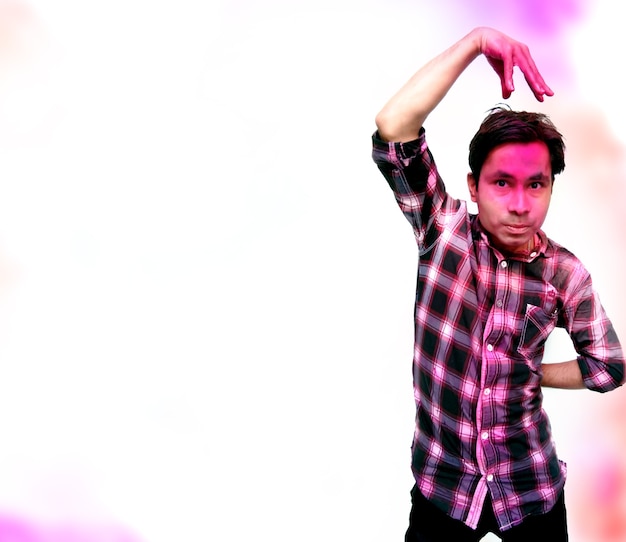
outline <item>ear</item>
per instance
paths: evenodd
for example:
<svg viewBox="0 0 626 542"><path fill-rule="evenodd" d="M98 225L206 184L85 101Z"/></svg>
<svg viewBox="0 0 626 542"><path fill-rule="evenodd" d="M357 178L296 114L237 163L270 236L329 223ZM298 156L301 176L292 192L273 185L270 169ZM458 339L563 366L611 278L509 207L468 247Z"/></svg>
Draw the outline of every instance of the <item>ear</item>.
<svg viewBox="0 0 626 542"><path fill-rule="evenodd" d="M472 203L477 201L477 184L473 174L471 173L472 172L468 173L467 178L468 187Z"/></svg>

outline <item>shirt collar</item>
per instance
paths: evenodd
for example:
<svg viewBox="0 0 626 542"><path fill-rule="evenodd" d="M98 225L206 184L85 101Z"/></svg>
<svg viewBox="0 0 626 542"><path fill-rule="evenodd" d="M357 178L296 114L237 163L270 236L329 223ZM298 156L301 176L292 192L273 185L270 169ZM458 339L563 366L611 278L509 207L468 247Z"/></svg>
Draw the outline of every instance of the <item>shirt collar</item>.
<svg viewBox="0 0 626 542"><path fill-rule="evenodd" d="M517 260L527 262L532 262L540 256L548 258L552 257L553 252L547 236L543 230L537 231L539 243L531 253L525 256L521 255L505 255L492 245L488 234L481 224L478 215L474 215L473 226L473 237L474 241L478 241L480 238L498 257L498 261L509 259Z"/></svg>

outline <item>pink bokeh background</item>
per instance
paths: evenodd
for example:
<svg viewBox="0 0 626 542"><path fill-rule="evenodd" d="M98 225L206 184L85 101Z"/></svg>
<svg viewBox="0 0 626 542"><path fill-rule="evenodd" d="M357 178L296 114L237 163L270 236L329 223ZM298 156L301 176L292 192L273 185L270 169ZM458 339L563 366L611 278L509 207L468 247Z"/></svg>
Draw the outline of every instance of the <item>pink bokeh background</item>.
<svg viewBox="0 0 626 542"><path fill-rule="evenodd" d="M626 223L625 112L618 89L619 35L608 24L619 19L610 0L424 2L420 0L268 1L148 3L143 0L76 2L72 0L0 0L0 435L0 542L168 542L172 540L237 541L248 538L319 540L401 540L408 519L413 401L410 385L411 317L416 257L412 236L368 156L375 112L414 70L475 25L493 25L529 44L539 67L556 95L542 104L535 103L518 74L511 107L544 110L567 138L566 170L557 180L546 232L584 260L621 338L626 337L622 250ZM568 464L567 501L572 542L626 542L626 398L622 389L607 395L546 389L545 399L560 454ZM467 144L484 112L501 100L496 76L480 61L471 66L428 122L429 140L452 192L464 198ZM557 336L548 349L548 362L572 355L566 337Z"/></svg>

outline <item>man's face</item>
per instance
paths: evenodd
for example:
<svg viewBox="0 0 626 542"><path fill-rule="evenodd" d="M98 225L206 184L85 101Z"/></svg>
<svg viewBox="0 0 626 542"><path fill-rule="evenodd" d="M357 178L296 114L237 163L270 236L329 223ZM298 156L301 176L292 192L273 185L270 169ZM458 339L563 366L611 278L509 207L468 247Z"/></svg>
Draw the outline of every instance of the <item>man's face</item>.
<svg viewBox="0 0 626 542"><path fill-rule="evenodd" d="M468 184L472 201L477 203L481 225L490 235L491 241L496 247L509 253L522 253L532 247L535 233L540 229L546 217L550 202L552 190L552 182L550 158L547 146L542 141L529 143L508 143L494 148L489 154L483 165L477 185L472 174L468 174Z"/></svg>

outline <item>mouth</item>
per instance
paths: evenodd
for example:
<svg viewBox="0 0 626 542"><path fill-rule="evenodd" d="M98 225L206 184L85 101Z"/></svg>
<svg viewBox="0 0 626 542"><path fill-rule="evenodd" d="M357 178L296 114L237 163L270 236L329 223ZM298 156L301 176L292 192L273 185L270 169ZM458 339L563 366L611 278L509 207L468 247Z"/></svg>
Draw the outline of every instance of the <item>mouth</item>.
<svg viewBox="0 0 626 542"><path fill-rule="evenodd" d="M521 224L505 224L504 226L507 231L514 234L519 235L523 234L528 233L531 229L529 225Z"/></svg>

